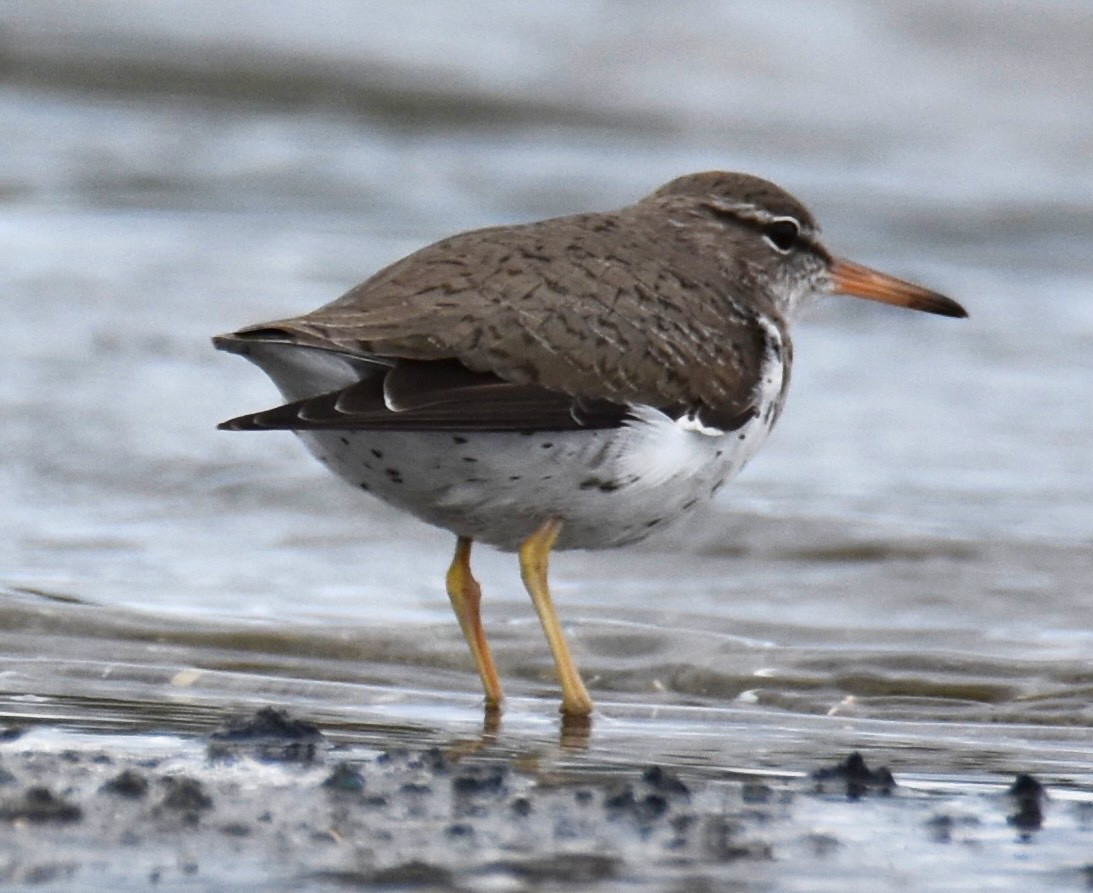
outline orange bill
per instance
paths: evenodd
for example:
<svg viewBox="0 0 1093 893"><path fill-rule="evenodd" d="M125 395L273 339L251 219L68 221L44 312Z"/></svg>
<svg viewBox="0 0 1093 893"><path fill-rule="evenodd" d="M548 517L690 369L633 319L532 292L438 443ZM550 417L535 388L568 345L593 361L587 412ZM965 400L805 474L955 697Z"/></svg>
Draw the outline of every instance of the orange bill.
<svg viewBox="0 0 1093 893"><path fill-rule="evenodd" d="M968 314L958 303L943 295L844 259L836 258L831 267L836 292L840 293L940 315L963 318Z"/></svg>

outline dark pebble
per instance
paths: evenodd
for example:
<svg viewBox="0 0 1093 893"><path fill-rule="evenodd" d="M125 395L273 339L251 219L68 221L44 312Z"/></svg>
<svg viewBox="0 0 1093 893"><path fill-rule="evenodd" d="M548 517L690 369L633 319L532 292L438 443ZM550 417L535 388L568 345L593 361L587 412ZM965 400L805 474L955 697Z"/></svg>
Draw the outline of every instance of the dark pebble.
<svg viewBox="0 0 1093 893"><path fill-rule="evenodd" d="M213 800L205 793L201 784L198 780L184 776L172 776L161 779L168 791L161 802L162 807L166 809L195 815L213 807Z"/></svg>
<svg viewBox="0 0 1093 893"><path fill-rule="evenodd" d="M631 785L623 785L609 790L605 796L603 808L614 817L626 816L641 824L647 824L660 818L668 812L670 805L668 798L659 793L651 793L638 797Z"/></svg>
<svg viewBox="0 0 1093 893"><path fill-rule="evenodd" d="M409 782L402 785L399 789L400 793L414 795L424 796L432 793L432 789L430 785L422 783L413 782Z"/></svg>
<svg viewBox="0 0 1093 893"><path fill-rule="evenodd" d="M246 755L266 762L289 762L308 763L313 762L324 739L318 728L312 723L290 718L286 711L267 707L248 718L231 720L212 732L209 737L208 754L211 759L229 759Z"/></svg>
<svg viewBox="0 0 1093 893"><path fill-rule="evenodd" d="M1015 780L1007 792L1013 800L1015 809L1006 819L1009 823L1023 832L1037 831L1042 827L1044 818L1044 801L1046 797L1046 788L1030 774L1023 773L1016 776Z"/></svg>
<svg viewBox="0 0 1093 893"><path fill-rule="evenodd" d="M337 792L356 793L363 791L365 784L364 776L355 768L348 763L342 762L337 765L322 783L323 788Z"/></svg>
<svg viewBox="0 0 1093 893"><path fill-rule="evenodd" d="M622 785L609 789L605 794L603 804L605 809L612 811L632 810L637 802L631 785Z"/></svg>
<svg viewBox="0 0 1093 893"><path fill-rule="evenodd" d="M79 806L56 797L50 790L44 787L31 787L19 798L0 803L0 819L8 821L24 820L36 823L61 823L77 821L82 818L82 811Z"/></svg>
<svg viewBox="0 0 1093 893"><path fill-rule="evenodd" d="M943 814L932 816L926 823L926 827L931 839L937 843L951 843L952 833L955 822L951 816Z"/></svg>
<svg viewBox="0 0 1093 893"><path fill-rule="evenodd" d="M458 796L492 795L505 792L506 784L506 774L504 768L498 767L486 770L466 771L452 779L452 791Z"/></svg>
<svg viewBox="0 0 1093 893"><path fill-rule="evenodd" d="M1022 773L1017 775L1008 792L1012 796L1016 798L1027 799L1031 798L1038 800L1042 799L1046 795L1046 790L1042 783L1037 780L1034 776L1026 773Z"/></svg>
<svg viewBox="0 0 1093 893"><path fill-rule="evenodd" d="M859 799L872 789L887 796L897 786L894 778L888 767L881 767L876 770L870 770L859 752L853 752L843 761L830 768L820 769L813 772L812 777L817 783L817 790L821 792L825 789L823 783L829 781L838 781L845 784L846 796L853 801Z"/></svg>
<svg viewBox="0 0 1093 893"><path fill-rule="evenodd" d="M103 792L134 799L142 798L146 795L149 785L146 777L132 769L126 769L113 778L103 784L100 790Z"/></svg>
<svg viewBox="0 0 1093 893"><path fill-rule="evenodd" d="M512 801L511 806L512 811L515 815L523 817L531 814L533 808L531 801L525 797L518 797Z"/></svg>
<svg viewBox="0 0 1093 893"><path fill-rule="evenodd" d="M444 751L437 747L431 747L410 761L411 766L425 769L435 774L445 774L451 771L451 763Z"/></svg>
<svg viewBox="0 0 1093 893"><path fill-rule="evenodd" d="M656 791L667 796L689 799L690 790L679 778L676 774L659 766L652 766L645 769L642 774L642 780Z"/></svg>
<svg viewBox="0 0 1093 893"><path fill-rule="evenodd" d="M662 816L669 810L669 804L667 798L659 794L647 794L639 803L639 812L643 818L654 819Z"/></svg>

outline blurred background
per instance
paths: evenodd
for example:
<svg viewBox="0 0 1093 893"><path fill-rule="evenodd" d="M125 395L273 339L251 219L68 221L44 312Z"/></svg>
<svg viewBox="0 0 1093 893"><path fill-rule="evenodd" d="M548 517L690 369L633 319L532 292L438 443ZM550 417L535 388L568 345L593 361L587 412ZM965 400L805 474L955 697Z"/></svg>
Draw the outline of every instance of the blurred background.
<svg viewBox="0 0 1093 893"><path fill-rule="evenodd" d="M183 667L205 673L182 700L218 705L279 687L335 713L429 690L474 715L478 688L441 588L452 539L361 498L314 464L291 436L217 433L217 421L277 402L259 370L210 348L210 335L322 305L398 256L457 230L627 204L681 173L719 167L774 179L813 208L834 252L952 294L972 313L961 322L833 298L797 329L794 382L782 423L763 452L710 510L669 538L620 553L560 555L555 562L559 608L600 702L696 704L822 716L833 709L876 718L1085 723L1090 717L1093 436L1093 6L1083 0L969 0L790 2L313 2L7 2L0 6L0 489L0 563L8 716L62 715L72 722L140 722ZM531 709L554 712L550 665L510 557L479 550L488 622L514 693L545 698Z"/></svg>

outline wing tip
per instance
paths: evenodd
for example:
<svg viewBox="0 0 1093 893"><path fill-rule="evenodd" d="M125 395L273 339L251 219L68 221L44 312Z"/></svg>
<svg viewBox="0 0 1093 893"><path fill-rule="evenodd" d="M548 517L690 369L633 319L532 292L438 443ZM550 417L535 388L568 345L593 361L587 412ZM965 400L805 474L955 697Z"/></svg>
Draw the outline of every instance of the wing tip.
<svg viewBox="0 0 1093 893"><path fill-rule="evenodd" d="M215 349L231 353L243 353L247 350L244 340L238 337L237 333L226 333L210 338Z"/></svg>
<svg viewBox="0 0 1093 893"><path fill-rule="evenodd" d="M217 430L228 431L244 431L263 430L263 426L258 423L258 416L254 414L236 417L219 423L216 427Z"/></svg>

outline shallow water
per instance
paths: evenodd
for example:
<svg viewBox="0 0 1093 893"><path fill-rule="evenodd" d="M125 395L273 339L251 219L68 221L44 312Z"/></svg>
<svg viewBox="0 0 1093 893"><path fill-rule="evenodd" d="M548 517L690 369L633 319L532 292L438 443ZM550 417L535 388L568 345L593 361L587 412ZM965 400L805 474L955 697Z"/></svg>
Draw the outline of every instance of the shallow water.
<svg viewBox="0 0 1093 893"><path fill-rule="evenodd" d="M118 3L7 4L0 12L0 220L4 324L0 329L0 655L0 718L102 733L119 748L137 746L117 733L199 734L227 712L275 702L349 736L450 739L480 725L477 684L442 590L451 538L342 490L288 435L246 436L215 432L216 421L275 402L259 371L210 349L210 334L317 307L397 256L458 229L628 203L678 173L715 167L748 170L777 180L811 205L834 251L949 292L972 312L964 323L831 299L797 330L793 388L784 418L767 446L711 510L657 542L611 553L556 555L552 568L557 604L600 710L584 750L555 756L583 767L651 762L792 774L858 747L952 790L1026 771L1075 791L1092 793L1093 521L1090 390L1093 380L1093 118L1092 16L1083 2L1008 7L985 2L792 4L775 10L684 4L492 6L487 16L455 4L327 4L311 17L257 5ZM502 730L515 751L559 738L549 659L511 557L481 549L475 555L488 627L510 699ZM1046 844L1022 856L1045 876L1067 860ZM1028 889L1029 877L1000 869L996 889Z"/></svg>

